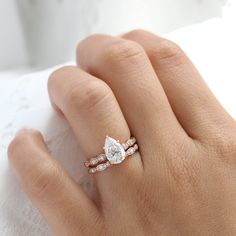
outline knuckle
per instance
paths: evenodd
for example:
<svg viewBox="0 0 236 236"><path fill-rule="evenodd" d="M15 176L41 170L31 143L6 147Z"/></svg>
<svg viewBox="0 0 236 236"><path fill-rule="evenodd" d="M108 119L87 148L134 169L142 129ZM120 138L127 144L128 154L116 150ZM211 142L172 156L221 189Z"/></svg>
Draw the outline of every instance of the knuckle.
<svg viewBox="0 0 236 236"><path fill-rule="evenodd" d="M111 95L111 90L105 82L97 80L87 80L82 82L78 85L71 89L67 96L67 100L69 105L72 109L76 108L76 110L81 109L79 110L84 110L89 111L99 104L103 102L107 97Z"/></svg>
<svg viewBox="0 0 236 236"><path fill-rule="evenodd" d="M87 36L83 39L77 43L76 48L77 53L80 49L81 45L90 41L91 42L95 42L97 41L99 37L101 37L102 34L98 33L95 33Z"/></svg>
<svg viewBox="0 0 236 236"><path fill-rule="evenodd" d="M13 139L8 147L8 156L10 157L14 156L14 155L22 146L23 145L25 144L26 140L26 139L25 135L19 135Z"/></svg>
<svg viewBox="0 0 236 236"><path fill-rule="evenodd" d="M38 138L42 139L42 136L40 132L36 130L28 130L23 132L22 132L15 137L11 142L8 147L8 157L10 160L16 156L19 152L21 150L25 147L30 147L33 142L34 142L35 138L40 139Z"/></svg>
<svg viewBox="0 0 236 236"><path fill-rule="evenodd" d="M135 29L131 31L125 34L125 35L132 36L134 38L138 37L143 35L150 34L149 32L143 29Z"/></svg>
<svg viewBox="0 0 236 236"><path fill-rule="evenodd" d="M48 80L48 88L50 89L54 84L55 80L57 80L59 78L63 78L74 72L76 70L76 66L64 66L60 68L51 73Z"/></svg>
<svg viewBox="0 0 236 236"><path fill-rule="evenodd" d="M112 42L105 50L104 55L105 53L105 57L109 62L113 63L122 62L120 61L134 60L134 61L145 55L145 52L143 48L137 43L132 41L126 40L119 40Z"/></svg>
<svg viewBox="0 0 236 236"><path fill-rule="evenodd" d="M157 46L151 53L151 59L153 59L158 62L165 63L171 63L171 66L177 66L180 64L184 63L186 59L186 57L184 53L180 47L175 43L169 40L165 39L160 39L160 43Z"/></svg>

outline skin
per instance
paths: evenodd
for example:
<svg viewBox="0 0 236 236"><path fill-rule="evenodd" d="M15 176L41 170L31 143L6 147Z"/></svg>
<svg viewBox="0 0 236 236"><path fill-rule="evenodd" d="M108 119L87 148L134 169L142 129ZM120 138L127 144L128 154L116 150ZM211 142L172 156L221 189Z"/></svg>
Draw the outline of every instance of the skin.
<svg viewBox="0 0 236 236"><path fill-rule="evenodd" d="M99 197L95 200L90 199L54 158L49 153L40 132L33 130L21 130L9 146L9 160L16 175L25 191L44 217L55 235L156 235L173 236L236 235L236 123L219 103L207 86L194 66L182 50L174 43L142 30L136 30L119 37L114 37L103 35L93 35L81 42L77 48L77 66L67 66L56 71L50 76L48 84L49 93L53 106L64 115L71 126L82 150L88 158L100 154L107 134L123 142L133 135L138 141L140 151L124 162L94 175Z"/></svg>

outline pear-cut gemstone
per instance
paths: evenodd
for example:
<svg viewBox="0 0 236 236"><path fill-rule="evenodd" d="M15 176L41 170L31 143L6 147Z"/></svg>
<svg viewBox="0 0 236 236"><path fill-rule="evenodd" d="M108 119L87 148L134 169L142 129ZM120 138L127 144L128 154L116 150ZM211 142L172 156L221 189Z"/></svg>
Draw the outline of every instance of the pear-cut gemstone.
<svg viewBox="0 0 236 236"><path fill-rule="evenodd" d="M119 142L114 139L110 137L106 137L105 144L105 153L107 158L110 162L112 164L118 164L122 162L125 159L126 155L125 151L123 147Z"/></svg>

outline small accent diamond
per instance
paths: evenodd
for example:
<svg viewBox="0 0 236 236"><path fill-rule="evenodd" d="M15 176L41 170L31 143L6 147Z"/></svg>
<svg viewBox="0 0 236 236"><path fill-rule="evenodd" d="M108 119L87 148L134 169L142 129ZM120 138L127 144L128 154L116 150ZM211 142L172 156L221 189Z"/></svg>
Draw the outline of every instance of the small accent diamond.
<svg viewBox="0 0 236 236"><path fill-rule="evenodd" d="M99 161L95 158L91 158L93 159L90 159L90 164L92 165L96 165L98 162Z"/></svg>

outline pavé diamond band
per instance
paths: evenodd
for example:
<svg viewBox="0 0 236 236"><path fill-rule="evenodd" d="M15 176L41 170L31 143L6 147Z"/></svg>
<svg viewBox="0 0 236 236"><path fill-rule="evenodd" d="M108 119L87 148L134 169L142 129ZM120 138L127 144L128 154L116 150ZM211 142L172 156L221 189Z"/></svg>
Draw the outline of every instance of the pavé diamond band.
<svg viewBox="0 0 236 236"><path fill-rule="evenodd" d="M133 136L124 143L120 143L119 141L107 136L105 140L104 151L106 152L97 156L98 157L91 158L84 163L85 165L88 169L89 173L94 173L98 172L103 171L109 167L114 164L118 164L124 161L126 157L133 155L138 149L138 143L137 145L136 140Z"/></svg>

